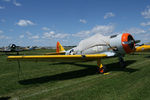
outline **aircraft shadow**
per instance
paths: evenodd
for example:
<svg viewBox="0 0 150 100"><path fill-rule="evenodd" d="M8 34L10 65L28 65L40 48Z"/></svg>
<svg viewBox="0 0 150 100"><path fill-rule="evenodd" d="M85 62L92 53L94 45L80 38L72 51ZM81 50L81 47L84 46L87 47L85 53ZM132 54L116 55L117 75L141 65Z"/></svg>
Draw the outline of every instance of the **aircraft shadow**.
<svg viewBox="0 0 150 100"><path fill-rule="evenodd" d="M149 56L144 57L146 58L150 58L150 54Z"/></svg>
<svg viewBox="0 0 150 100"><path fill-rule="evenodd" d="M73 71L66 72L50 76L44 76L37 78L28 79L24 80L20 80L19 83L23 85L36 84L40 84L53 81L58 81L70 79L82 77L90 75L98 74L97 66L95 65L90 65L78 64L74 63L72 64L78 66L83 67L87 67L84 69ZM108 71L123 71L132 73L133 72L138 71L138 69L126 68L125 69L121 68L120 67L119 63L118 62L116 63L109 64L105 65L107 66ZM126 64L127 66L137 61L135 60L129 60L131 61L126 61Z"/></svg>
<svg viewBox="0 0 150 100"><path fill-rule="evenodd" d="M129 55L150 55L149 51L148 53L144 53L142 52L140 53L133 53Z"/></svg>
<svg viewBox="0 0 150 100"><path fill-rule="evenodd" d="M8 100L12 97L0 97L0 100Z"/></svg>
<svg viewBox="0 0 150 100"><path fill-rule="evenodd" d="M24 80L19 81L20 84L26 85L31 84L44 83L52 81L57 81L70 79L77 78L89 75L93 75L96 74L97 70L96 67L91 68L93 67L85 69L74 71L65 72L63 73L50 76L45 76L37 78L30 79Z"/></svg>
<svg viewBox="0 0 150 100"><path fill-rule="evenodd" d="M118 62L116 63L107 64L106 67L107 65L107 71L122 71L132 73L140 70L138 69L128 68L128 65L132 64L136 62L136 60L127 60L129 61L125 61L125 63L127 67L125 68L120 67L120 64Z"/></svg>

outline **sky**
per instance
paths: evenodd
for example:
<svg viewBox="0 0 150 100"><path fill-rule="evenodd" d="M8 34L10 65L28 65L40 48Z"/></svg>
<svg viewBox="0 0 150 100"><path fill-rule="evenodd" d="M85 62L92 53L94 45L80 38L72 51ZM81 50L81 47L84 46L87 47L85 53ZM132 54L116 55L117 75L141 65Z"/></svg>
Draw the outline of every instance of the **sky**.
<svg viewBox="0 0 150 100"><path fill-rule="evenodd" d="M150 42L150 0L0 0L0 46L6 46L12 43L21 46L55 46L57 41L60 41L61 44L66 46L69 45L77 45L81 40L89 37L95 34L102 34L107 36L117 34L127 33L131 33L136 40L141 40L141 44L142 43Z"/></svg>

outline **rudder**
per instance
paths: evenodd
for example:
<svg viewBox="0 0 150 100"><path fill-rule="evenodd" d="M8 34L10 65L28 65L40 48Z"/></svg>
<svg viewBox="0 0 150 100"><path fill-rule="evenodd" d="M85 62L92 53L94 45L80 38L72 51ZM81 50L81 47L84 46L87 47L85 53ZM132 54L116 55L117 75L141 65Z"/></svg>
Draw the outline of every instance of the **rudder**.
<svg viewBox="0 0 150 100"><path fill-rule="evenodd" d="M56 48L56 53L65 52L65 50L61 44L60 45L59 41L57 41Z"/></svg>

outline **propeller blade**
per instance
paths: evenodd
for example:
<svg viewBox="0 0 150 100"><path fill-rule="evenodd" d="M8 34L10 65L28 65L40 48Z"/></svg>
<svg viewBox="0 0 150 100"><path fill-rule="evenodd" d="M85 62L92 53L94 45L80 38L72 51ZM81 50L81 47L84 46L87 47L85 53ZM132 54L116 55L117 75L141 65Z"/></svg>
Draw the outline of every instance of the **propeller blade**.
<svg viewBox="0 0 150 100"><path fill-rule="evenodd" d="M140 41L142 40L135 40L135 44L138 43L142 42Z"/></svg>

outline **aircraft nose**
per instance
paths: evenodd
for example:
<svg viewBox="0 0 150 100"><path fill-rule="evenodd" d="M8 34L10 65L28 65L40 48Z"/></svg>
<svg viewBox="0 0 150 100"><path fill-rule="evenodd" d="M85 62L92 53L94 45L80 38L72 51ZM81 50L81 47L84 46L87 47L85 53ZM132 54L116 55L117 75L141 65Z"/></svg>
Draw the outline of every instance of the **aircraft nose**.
<svg viewBox="0 0 150 100"><path fill-rule="evenodd" d="M131 34L127 33L123 33L122 38L122 45L126 53L130 53L134 51L135 49L135 41Z"/></svg>

